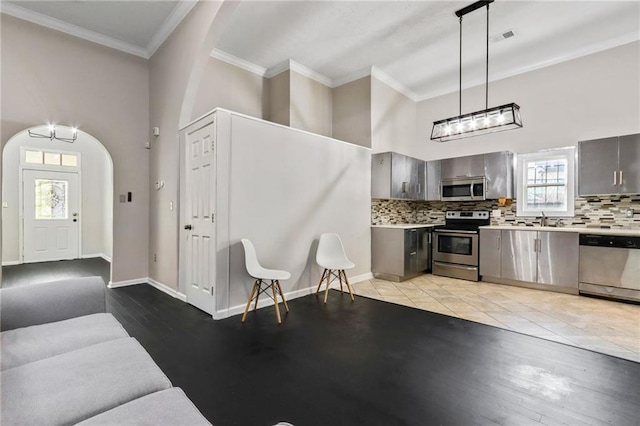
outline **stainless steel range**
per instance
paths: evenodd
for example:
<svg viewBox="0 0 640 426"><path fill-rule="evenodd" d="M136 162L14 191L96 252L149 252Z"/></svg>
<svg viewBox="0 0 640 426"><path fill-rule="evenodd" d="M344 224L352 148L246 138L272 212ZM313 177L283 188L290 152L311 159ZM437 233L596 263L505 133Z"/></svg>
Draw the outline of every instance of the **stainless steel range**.
<svg viewBox="0 0 640 426"><path fill-rule="evenodd" d="M445 226L434 230L433 255L433 263L432 270L433 274L475 281L479 279L478 267L479 263L478 249L479 245L479 226L490 225L490 216L488 211L447 211L445 215Z"/></svg>

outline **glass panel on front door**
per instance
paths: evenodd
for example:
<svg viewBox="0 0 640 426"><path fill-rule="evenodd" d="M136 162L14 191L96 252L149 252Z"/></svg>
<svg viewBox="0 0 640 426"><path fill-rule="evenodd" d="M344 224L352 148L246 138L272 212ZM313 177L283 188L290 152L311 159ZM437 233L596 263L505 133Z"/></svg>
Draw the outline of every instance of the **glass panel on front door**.
<svg viewBox="0 0 640 426"><path fill-rule="evenodd" d="M68 219L68 181L61 180L35 179L35 220L64 220Z"/></svg>

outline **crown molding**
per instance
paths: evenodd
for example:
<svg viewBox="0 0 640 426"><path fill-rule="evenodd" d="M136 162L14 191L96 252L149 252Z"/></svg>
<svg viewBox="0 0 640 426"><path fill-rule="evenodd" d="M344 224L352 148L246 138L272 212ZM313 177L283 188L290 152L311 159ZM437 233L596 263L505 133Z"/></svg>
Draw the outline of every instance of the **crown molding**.
<svg viewBox="0 0 640 426"><path fill-rule="evenodd" d="M281 73L290 69L290 60L286 60L274 66L267 69L265 73L264 77L268 78L272 78Z"/></svg>
<svg viewBox="0 0 640 426"><path fill-rule="evenodd" d="M347 75L341 78L333 80L332 84L332 88L334 88L372 75L372 67L366 67L355 72Z"/></svg>
<svg viewBox="0 0 640 426"><path fill-rule="evenodd" d="M414 92L407 88L396 80L380 69L372 65L371 70L371 76L374 77L407 97L416 103L418 100L418 95Z"/></svg>
<svg viewBox="0 0 640 426"><path fill-rule="evenodd" d="M173 10L153 36L146 48L147 58L151 57L177 27L193 8L197 3L197 1L191 0L181 0Z"/></svg>
<svg viewBox="0 0 640 426"><path fill-rule="evenodd" d="M245 70L253 73L262 77L266 76L267 69L238 57L235 56L218 49L214 49L211 54L211 58L212 57Z"/></svg>
<svg viewBox="0 0 640 426"><path fill-rule="evenodd" d="M147 59L149 58L147 50L138 46L77 26L18 6L12 3L0 2L0 11L8 15L27 21L83 39L130 54Z"/></svg>
<svg viewBox="0 0 640 426"><path fill-rule="evenodd" d="M332 87L332 80L328 77L313 70L303 65L289 59L289 69L329 87Z"/></svg>

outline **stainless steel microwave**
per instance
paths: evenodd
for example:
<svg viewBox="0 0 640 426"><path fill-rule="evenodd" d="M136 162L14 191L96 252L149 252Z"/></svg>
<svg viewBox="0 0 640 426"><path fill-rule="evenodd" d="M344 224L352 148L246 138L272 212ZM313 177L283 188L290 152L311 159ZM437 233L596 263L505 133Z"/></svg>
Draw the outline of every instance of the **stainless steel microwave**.
<svg viewBox="0 0 640 426"><path fill-rule="evenodd" d="M466 178L446 179L441 181L441 201L462 201L485 200L485 193L486 181L485 177L473 177L471 178Z"/></svg>

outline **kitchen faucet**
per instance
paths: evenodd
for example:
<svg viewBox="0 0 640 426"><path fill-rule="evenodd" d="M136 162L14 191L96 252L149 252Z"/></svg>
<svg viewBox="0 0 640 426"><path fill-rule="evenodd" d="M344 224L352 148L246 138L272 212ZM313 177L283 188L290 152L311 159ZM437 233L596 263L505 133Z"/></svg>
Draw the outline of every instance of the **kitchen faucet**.
<svg viewBox="0 0 640 426"><path fill-rule="evenodd" d="M545 227L546 225L547 227L547 216L543 213L545 212L541 211L541 216L542 214L541 221L541 226Z"/></svg>

